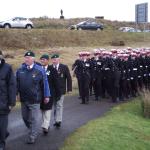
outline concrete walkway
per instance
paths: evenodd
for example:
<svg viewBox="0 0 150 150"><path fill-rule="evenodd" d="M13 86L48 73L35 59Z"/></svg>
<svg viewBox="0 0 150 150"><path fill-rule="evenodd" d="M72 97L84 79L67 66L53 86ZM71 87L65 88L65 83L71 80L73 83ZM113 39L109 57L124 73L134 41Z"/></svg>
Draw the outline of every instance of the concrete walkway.
<svg viewBox="0 0 150 150"><path fill-rule="evenodd" d="M43 135L41 128L40 129L40 133L38 138L35 144L31 145L25 144L25 138L27 137L27 133L28 131L25 126L22 120L20 110L13 111L10 115L9 123L9 127L10 135L7 141L7 143L6 150L57 150L62 146L65 139L67 137L78 128L83 125L87 123L89 121L96 118L103 116L105 112L109 111L116 104L112 103L107 100L99 101L97 102L91 99L89 104L87 105L80 104L80 100L75 96L67 96L66 98L65 96L64 108L63 121L62 125L60 129L56 129L53 125L53 120L51 123L50 133L46 136Z"/></svg>

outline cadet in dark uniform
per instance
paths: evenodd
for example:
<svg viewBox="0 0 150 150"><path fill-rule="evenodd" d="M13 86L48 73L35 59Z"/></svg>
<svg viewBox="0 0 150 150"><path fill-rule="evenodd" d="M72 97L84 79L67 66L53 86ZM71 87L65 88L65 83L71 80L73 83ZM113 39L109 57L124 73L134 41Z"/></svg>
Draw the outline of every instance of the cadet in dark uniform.
<svg viewBox="0 0 150 150"><path fill-rule="evenodd" d="M103 74L104 84L107 92L111 98L112 100L112 102L117 102L117 98L119 97L119 88L120 74L118 69L115 64L113 60L110 56L111 54L110 52L106 52L106 58L104 60L104 64L102 70L103 70Z"/></svg>
<svg viewBox="0 0 150 150"><path fill-rule="evenodd" d="M136 53L131 53L131 59L129 61L129 66L130 76L131 90L131 96L135 97L136 95L137 97L138 89L138 66L139 68L138 63L136 57Z"/></svg>
<svg viewBox="0 0 150 150"><path fill-rule="evenodd" d="M78 54L79 58L75 60L74 64L72 65L73 75L74 76L77 78L77 81L79 93L79 100L81 97L81 85L79 81L81 74L80 76L80 71L79 71L77 66L79 65L81 60L82 60L82 52L79 52Z"/></svg>
<svg viewBox="0 0 150 150"><path fill-rule="evenodd" d="M78 62L76 65L76 71L78 75L78 80L80 87L80 92L82 101L81 104L87 104L89 101L89 87L91 78L90 73L91 66L90 62L87 58L87 54L86 52L82 52L82 57L80 58L83 58L79 61Z"/></svg>
<svg viewBox="0 0 150 150"><path fill-rule="evenodd" d="M51 96L49 102L44 101L44 98L42 101L40 106L42 113L42 123L43 133L46 134L49 132L50 123L51 117L52 105L53 107L53 101L56 101L60 99L61 95L60 87L58 79L58 75L56 70L53 66L49 65L49 55L45 54L43 54L40 58L41 64L43 67L45 69L48 81L50 90L51 90Z"/></svg>
<svg viewBox="0 0 150 150"><path fill-rule="evenodd" d="M92 67L91 71L92 69L92 81L94 89L95 100L98 101L96 100L100 100L100 98L102 95L102 67L103 63L101 58L100 60L99 54L100 56L100 51L98 50L94 50L94 56L91 60Z"/></svg>
<svg viewBox="0 0 150 150"><path fill-rule="evenodd" d="M129 98L131 89L130 83L129 68L128 57L130 56L127 54L122 54L121 63L120 61L119 69L121 73L120 79L120 83L119 96L119 100L124 100Z"/></svg>
<svg viewBox="0 0 150 150"><path fill-rule="evenodd" d="M16 82L14 74L12 70L12 68L9 64L5 63L2 52L0 50L0 150L4 150L5 148L5 143L6 139L9 134L7 130L8 124L8 116L12 108L13 107L15 106L16 96Z"/></svg>

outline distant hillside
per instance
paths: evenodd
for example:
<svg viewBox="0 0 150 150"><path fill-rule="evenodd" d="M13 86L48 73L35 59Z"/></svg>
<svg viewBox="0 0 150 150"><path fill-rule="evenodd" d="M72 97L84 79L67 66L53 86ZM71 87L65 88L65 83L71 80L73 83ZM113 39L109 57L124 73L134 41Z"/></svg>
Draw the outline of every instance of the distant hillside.
<svg viewBox="0 0 150 150"><path fill-rule="evenodd" d="M76 24L82 21L91 20L93 20L97 22L103 23L107 29L118 29L120 27L125 26L136 27L143 30L144 26L143 24L137 25L136 26L135 22L125 22L113 21L102 19L87 18L83 18L67 19L53 19L41 17L42 18L34 18L30 19L34 22L36 28L45 28L62 29L67 28L71 25ZM150 23L146 25L146 28L150 29Z"/></svg>
<svg viewBox="0 0 150 150"><path fill-rule="evenodd" d="M68 29L67 28L71 25L88 19L90 18L78 19L66 19L62 20L58 19L38 18L33 18L32 21L33 21L35 25L35 29L28 30L24 29L0 29L0 49L5 49L3 50L12 49L34 49L39 48L60 47L71 47L84 46L82 47L95 46L100 47L107 46L111 46L113 42L117 42L122 41L125 43L125 46L139 45L146 45L146 46L150 45L150 33L123 33L118 31L117 29L121 26L133 26L134 28L135 24L134 23L124 22L111 21L98 19L95 21L103 23L105 27L104 31L72 31Z"/></svg>

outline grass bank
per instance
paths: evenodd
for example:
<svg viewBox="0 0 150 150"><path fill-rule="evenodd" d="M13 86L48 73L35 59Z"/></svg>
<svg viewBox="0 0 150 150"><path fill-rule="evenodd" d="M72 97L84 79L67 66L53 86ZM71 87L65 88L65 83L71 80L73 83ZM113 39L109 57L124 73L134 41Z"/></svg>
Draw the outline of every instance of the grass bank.
<svg viewBox="0 0 150 150"><path fill-rule="evenodd" d="M145 119L143 118L142 113L141 104L139 100L132 100L134 101L128 103L122 104L116 107L104 117L90 122L86 125L77 130L65 141L64 146L60 149L63 150L149 150L150 146L150 121L149 119Z"/></svg>
<svg viewBox="0 0 150 150"><path fill-rule="evenodd" d="M91 47L95 46L100 47L110 46L113 40L114 41L124 41L126 47L130 46L133 47L133 45L140 46L145 45L150 46L149 42L150 40L150 34L148 33L125 33L117 31L110 30L98 31L73 31L66 29L35 29L31 30L19 29L10 29L6 30L4 29L0 29L0 49L6 50L31 49L60 47Z"/></svg>

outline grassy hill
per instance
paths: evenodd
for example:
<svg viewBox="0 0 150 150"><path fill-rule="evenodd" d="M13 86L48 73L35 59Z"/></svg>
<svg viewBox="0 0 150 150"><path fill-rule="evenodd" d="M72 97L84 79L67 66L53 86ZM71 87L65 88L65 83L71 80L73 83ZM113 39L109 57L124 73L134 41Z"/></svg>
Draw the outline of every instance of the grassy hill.
<svg viewBox="0 0 150 150"><path fill-rule="evenodd" d="M58 19L38 18L34 18L31 20L35 23L35 28L31 30L21 29L0 29L0 49L4 51L5 54L9 54L12 58L8 58L7 61L13 65L14 69L18 67L23 60L23 56L25 51L29 49L34 50L37 55L37 59L43 53L50 53L54 51L58 50L62 57L62 61L70 66L75 59L78 52L82 50L86 50L90 51L94 48L122 48L122 46L112 46L112 42L124 41L125 45L124 47L150 47L150 33L124 33L117 30L120 26L134 26L135 24L131 22L123 22L104 20L98 19L97 22L102 22L105 26L104 31L73 31L68 29L69 25L75 24L81 21L89 19L89 18L66 19L62 20Z"/></svg>
<svg viewBox="0 0 150 150"><path fill-rule="evenodd" d="M132 26L136 25L132 22L125 22L111 21L98 19L95 21L103 23L105 27L104 31L101 32L97 31L72 31L67 28L72 24L75 24L81 21L89 19L90 18L72 19L63 19L65 20L60 19L34 18L31 20L33 21L35 25L35 29L30 30L20 29L0 29L0 48L5 50L10 49L31 49L42 48L57 47L55 46L62 47L66 47L87 46L85 47L92 46L110 46L112 41L124 41L126 46L131 46L136 43L138 46L145 45L149 44L150 38L150 33L123 33L118 31L117 29L121 26Z"/></svg>

